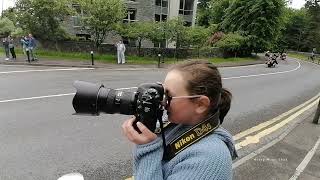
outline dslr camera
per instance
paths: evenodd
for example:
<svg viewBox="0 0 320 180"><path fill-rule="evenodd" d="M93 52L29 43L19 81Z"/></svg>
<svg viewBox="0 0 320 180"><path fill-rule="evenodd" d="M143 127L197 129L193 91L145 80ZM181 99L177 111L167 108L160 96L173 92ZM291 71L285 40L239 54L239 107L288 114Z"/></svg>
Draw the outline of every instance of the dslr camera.
<svg viewBox="0 0 320 180"><path fill-rule="evenodd" d="M105 88L103 84L95 84L87 82L81 81L75 81L73 84L77 91L73 99L72 103L76 113L83 114L99 115L101 111L108 114L115 114L115 113L127 115L133 115L137 118L133 125L138 132L139 130L136 126L136 122L139 121L144 124L147 128L153 132L155 131L156 127L157 120L162 118L164 107L162 104L164 96L164 87L159 83L149 83L141 84L135 92L128 92L109 88Z"/></svg>

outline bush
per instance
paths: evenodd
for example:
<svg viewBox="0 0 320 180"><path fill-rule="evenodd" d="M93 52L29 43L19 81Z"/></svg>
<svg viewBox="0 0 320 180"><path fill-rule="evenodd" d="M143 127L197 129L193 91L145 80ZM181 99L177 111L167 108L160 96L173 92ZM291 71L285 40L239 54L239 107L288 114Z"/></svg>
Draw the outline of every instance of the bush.
<svg viewBox="0 0 320 180"><path fill-rule="evenodd" d="M246 44L247 40L247 38L235 33L230 33L225 35L219 41L213 45L216 47L217 47L222 50L224 58L225 57L229 57L246 56L250 55L249 49Z"/></svg>

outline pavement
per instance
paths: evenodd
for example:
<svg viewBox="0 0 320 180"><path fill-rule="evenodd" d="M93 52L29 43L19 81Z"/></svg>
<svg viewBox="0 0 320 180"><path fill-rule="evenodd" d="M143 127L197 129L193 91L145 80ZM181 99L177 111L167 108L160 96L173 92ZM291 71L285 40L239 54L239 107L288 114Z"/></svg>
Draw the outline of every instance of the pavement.
<svg viewBox="0 0 320 180"><path fill-rule="evenodd" d="M312 123L316 111L316 107L314 104L312 108L302 113L303 114L296 118L295 122L287 126L284 131L280 132L274 140L269 139L268 144L263 147L252 152L244 157L240 157L241 163L237 162L234 163L234 172L233 176L235 180L283 180L288 179L293 180L297 179L306 180L320 180L320 123L316 124Z"/></svg>
<svg viewBox="0 0 320 180"><path fill-rule="evenodd" d="M7 61L3 59L5 58L0 59L0 64L11 65L20 65L41 66L45 66L66 67L73 67L92 68L90 67L97 68L106 68L110 69L129 68L158 68L158 63L156 62L152 64L137 64L129 63L121 64L111 63L107 63L99 61L94 61L94 65L92 65L92 61L90 60L71 60L55 59L41 58L40 56L39 60L35 61L31 61L30 63L27 61L22 57L19 57L15 60L9 60ZM215 66L222 67L242 66L249 65L260 64L265 63L261 60L252 60L254 61L238 62L231 62L215 64L217 65ZM161 63L159 68L166 68L170 66L170 65L165 63Z"/></svg>

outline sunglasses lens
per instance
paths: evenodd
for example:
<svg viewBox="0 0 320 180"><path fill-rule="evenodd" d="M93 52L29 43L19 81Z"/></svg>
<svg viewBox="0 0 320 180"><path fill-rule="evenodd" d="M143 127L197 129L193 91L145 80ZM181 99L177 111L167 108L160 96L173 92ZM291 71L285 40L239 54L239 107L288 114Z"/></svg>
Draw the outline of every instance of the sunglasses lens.
<svg viewBox="0 0 320 180"><path fill-rule="evenodd" d="M171 97L169 95L165 94L164 97L164 105L163 103L164 107L168 108L170 105Z"/></svg>

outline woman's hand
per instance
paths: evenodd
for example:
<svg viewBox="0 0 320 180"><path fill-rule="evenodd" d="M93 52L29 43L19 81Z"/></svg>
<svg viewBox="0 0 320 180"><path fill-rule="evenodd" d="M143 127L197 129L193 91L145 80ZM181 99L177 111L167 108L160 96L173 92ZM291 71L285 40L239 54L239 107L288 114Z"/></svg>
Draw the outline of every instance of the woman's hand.
<svg viewBox="0 0 320 180"><path fill-rule="evenodd" d="M137 126L141 132L141 134L140 134L134 129L133 124L135 118L132 118L127 120L122 124L122 128L125 136L132 142L139 145L144 144L150 143L151 142L157 138L157 135L152 132L144 125L140 122L137 122Z"/></svg>

